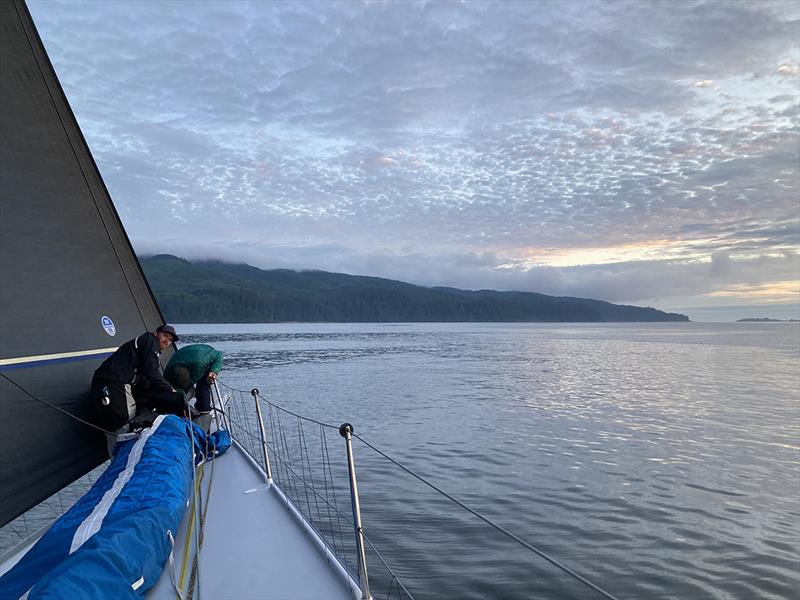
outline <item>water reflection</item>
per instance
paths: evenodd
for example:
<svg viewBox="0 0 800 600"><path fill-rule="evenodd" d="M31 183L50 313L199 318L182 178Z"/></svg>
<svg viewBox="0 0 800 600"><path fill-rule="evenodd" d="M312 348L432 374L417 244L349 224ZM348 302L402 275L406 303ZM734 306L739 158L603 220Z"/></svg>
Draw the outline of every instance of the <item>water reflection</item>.
<svg viewBox="0 0 800 600"><path fill-rule="evenodd" d="M514 532L568 563L622 598L788 598L800 595L800 520L798 462L800 431L800 338L796 324L689 324L643 325L493 325L489 324L232 326L218 334L211 325L183 335L187 342L210 343L226 352L224 379L243 390L255 386L279 405L327 422L353 422L361 435ZM418 598L591 598L596 596L468 517L360 449L358 456L366 524Z"/></svg>

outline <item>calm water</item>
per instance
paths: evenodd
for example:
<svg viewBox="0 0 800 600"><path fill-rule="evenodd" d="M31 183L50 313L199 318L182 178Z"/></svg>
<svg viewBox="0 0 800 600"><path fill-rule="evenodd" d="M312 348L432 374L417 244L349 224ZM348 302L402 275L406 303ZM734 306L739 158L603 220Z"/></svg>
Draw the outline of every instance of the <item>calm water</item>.
<svg viewBox="0 0 800 600"><path fill-rule="evenodd" d="M226 353L223 382L245 391L257 386L268 400L296 412L329 423L353 422L358 434L458 498L621 599L800 599L800 327L794 323L620 325L480 324L362 324L186 325L179 327L183 343L211 343ZM417 599L594 599L600 596L429 490L355 441L365 530ZM0 544L4 549L46 523L59 509L48 507L0 532ZM332 460L344 462L344 446L331 448ZM371 579L381 577L374 560ZM84 491L76 487L70 502Z"/></svg>
<svg viewBox="0 0 800 600"><path fill-rule="evenodd" d="M484 324L378 324L186 325L179 328L185 343L209 342L226 353L223 381L242 390L257 386L269 400L300 413L330 423L352 422L360 435L492 519L620 598L799 599L800 593L800 331L797 324L686 324L614 325ZM597 595L400 473L362 459L359 471L366 529L416 598L593 598Z"/></svg>

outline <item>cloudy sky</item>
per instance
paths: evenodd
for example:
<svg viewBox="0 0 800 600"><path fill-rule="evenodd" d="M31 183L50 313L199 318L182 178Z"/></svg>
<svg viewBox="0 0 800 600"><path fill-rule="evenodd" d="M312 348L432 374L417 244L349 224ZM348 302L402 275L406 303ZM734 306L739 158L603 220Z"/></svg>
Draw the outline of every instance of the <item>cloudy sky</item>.
<svg viewBox="0 0 800 600"><path fill-rule="evenodd" d="M376 2L28 2L33 17L137 252L246 262L264 268L308 268L387 277L424 285L535 291L680 310L696 320L729 320L747 316L800 317L800 3L789 2Z"/></svg>

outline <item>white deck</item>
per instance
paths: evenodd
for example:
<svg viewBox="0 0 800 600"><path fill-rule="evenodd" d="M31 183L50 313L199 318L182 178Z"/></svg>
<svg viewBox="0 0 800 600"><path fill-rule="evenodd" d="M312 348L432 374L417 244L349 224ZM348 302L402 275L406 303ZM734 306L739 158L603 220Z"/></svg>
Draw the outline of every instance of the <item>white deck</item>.
<svg viewBox="0 0 800 600"><path fill-rule="evenodd" d="M226 454L216 459L212 478L210 465L206 465L203 482L204 501L209 481L213 483L205 525L204 540L199 563L199 590L195 589L195 597L210 599L234 598L239 599L322 600L361 597L350 590L334 564L329 563L298 521L284 505L276 488L267 489L263 476L237 447L233 446ZM175 600L176 594L171 581L169 563L157 585L148 593L147 598ZM177 536L174 553L176 578L181 576L186 532L191 512L190 505ZM191 542L183 589L187 589L194 547Z"/></svg>

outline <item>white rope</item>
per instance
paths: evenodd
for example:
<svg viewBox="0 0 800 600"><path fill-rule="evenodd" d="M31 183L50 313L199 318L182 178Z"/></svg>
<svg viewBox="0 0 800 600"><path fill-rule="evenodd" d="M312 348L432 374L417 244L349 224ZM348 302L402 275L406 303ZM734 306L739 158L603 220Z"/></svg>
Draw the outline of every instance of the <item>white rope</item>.
<svg viewBox="0 0 800 600"><path fill-rule="evenodd" d="M172 531L168 529L167 534L171 547L169 557L169 561L171 581L172 585L176 592L180 600L185 600L184 592L178 586L175 568L174 556L175 540Z"/></svg>

